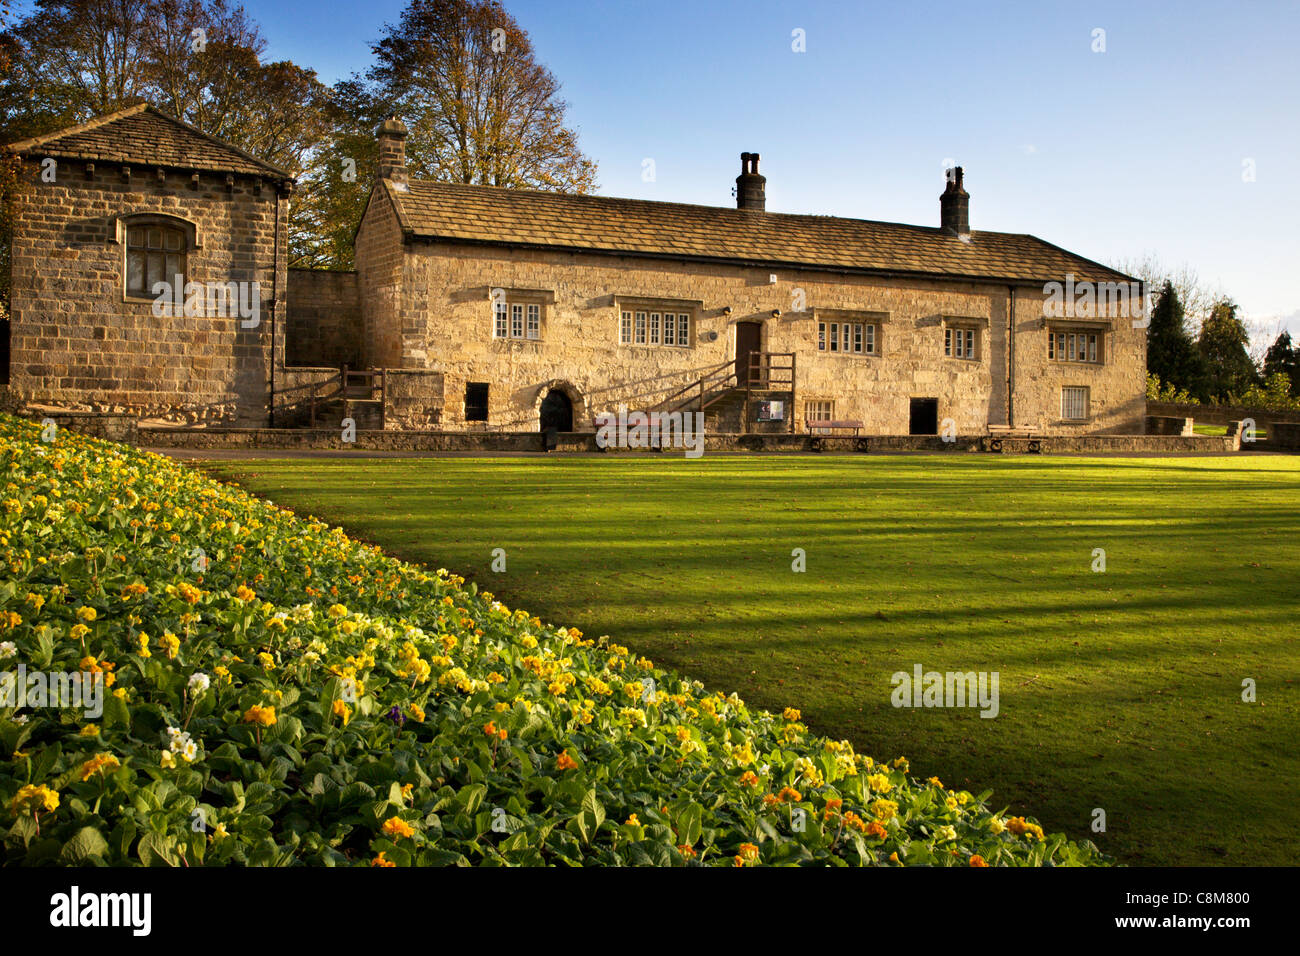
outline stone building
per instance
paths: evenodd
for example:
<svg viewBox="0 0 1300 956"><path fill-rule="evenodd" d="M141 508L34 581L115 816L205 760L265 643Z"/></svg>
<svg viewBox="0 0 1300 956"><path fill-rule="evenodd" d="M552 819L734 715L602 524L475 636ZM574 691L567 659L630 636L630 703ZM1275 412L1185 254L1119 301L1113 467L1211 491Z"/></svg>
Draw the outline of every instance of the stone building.
<svg viewBox="0 0 1300 956"><path fill-rule="evenodd" d="M937 227L767 212L758 154L743 154L735 209L412 181L404 161L405 127L391 119L379 129L380 173L355 236L355 274L285 270L283 227L288 177L147 108L18 146L28 159L59 158L60 182L36 183L16 241L11 389L26 402L89 402L148 411L219 406L221 421L318 421L331 400L363 427L496 431L591 430L595 414L616 409L705 411L710 431L803 431L816 421L859 422L863 434L984 434L992 428L1023 427L1045 434L1142 433L1145 408L1145 332L1136 313L1144 291L1125 275L1028 235L971 230L962 169L947 178ZM199 279L260 278L276 290L263 325L247 330L207 318L159 319L121 290L130 270L132 216L169 217L191 248L187 262Z"/></svg>
<svg viewBox="0 0 1300 956"><path fill-rule="evenodd" d="M138 105L9 148L25 159L28 185L18 209L13 236L7 375L12 403L129 413L191 423L263 424L267 419L274 369L283 362L289 175L148 105ZM153 288L161 282L177 285L181 286L162 303Z"/></svg>

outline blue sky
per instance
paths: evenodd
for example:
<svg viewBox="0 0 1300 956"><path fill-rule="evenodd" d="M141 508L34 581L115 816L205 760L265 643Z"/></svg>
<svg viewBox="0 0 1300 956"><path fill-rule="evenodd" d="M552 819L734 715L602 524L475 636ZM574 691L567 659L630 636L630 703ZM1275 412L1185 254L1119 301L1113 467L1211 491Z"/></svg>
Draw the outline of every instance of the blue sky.
<svg viewBox="0 0 1300 956"><path fill-rule="evenodd" d="M741 150L761 152L770 209L937 225L945 159L965 166L973 228L1031 233L1091 258L1108 261L1153 252L1169 265L1185 263L1238 299L1248 317L1273 329L1282 318L1300 335L1300 2L1290 0L932 3L733 0L505 0L505 6L531 35L539 58L559 78L583 147L598 162L601 194L729 206ZM365 68L383 23L397 21L405 0L327 5L315 0L250 0L245 7L262 26L272 58L291 58L329 82ZM794 29L805 31L806 53L791 50ZM1105 30L1105 52L1093 52L1093 30ZM642 163L655 160L655 182L642 181ZM1255 181L1242 181L1245 161L1254 161Z"/></svg>

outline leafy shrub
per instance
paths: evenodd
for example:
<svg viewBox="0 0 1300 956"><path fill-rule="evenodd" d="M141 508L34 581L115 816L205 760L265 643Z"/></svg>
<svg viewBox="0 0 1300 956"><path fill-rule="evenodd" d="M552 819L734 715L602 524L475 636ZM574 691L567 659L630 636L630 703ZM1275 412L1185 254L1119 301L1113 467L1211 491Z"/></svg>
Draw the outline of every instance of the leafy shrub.
<svg viewBox="0 0 1300 956"><path fill-rule="evenodd" d="M89 723L79 708L0 709L0 810L5 864L82 863L181 865L688 864L1098 864L1106 862L1093 845L1046 834L1031 820L994 813L981 796L908 778L906 759L879 764L842 742L811 736L793 709L774 716L661 669L604 638L595 641L508 607L443 569L432 574L163 458L64 432L45 444L36 425L0 417L0 465L5 472L0 547L8 576L0 586L0 652L6 668L103 674L109 686L102 719Z"/></svg>

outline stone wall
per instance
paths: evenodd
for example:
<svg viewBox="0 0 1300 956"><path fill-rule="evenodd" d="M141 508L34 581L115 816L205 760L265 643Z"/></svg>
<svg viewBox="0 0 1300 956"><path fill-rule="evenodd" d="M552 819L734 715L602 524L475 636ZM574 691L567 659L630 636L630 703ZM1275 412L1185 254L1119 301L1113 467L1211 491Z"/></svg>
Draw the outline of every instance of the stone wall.
<svg viewBox="0 0 1300 956"><path fill-rule="evenodd" d="M402 296L406 247L394 207L386 191L385 181L380 181L373 190L355 239L354 259L356 263L363 325L361 361L364 367L426 367L423 361L416 362L414 347L409 360L403 353Z"/></svg>
<svg viewBox="0 0 1300 956"><path fill-rule="evenodd" d="M500 430L537 429L540 404L550 388L560 388L573 399L575 422L588 423L595 412L618 407L647 408L710 369L734 359L737 322L759 323L763 351L797 353L798 387L793 412L800 429L810 400L834 401L833 417L863 420L867 434L906 434L911 398L937 398L939 420L953 418L958 435L983 434L989 424L1008 423L1008 327L1015 331L1011 407L1015 424L1050 434L1141 433L1145 411L1145 334L1126 319L1114 319L1105 335L1105 364L1095 366L1048 363L1041 289L1016 288L1014 317L1008 318L1010 294L1004 285L842 275L816 271L686 263L638 258L412 242L401 270L402 298L395 306L389 299L392 264L361 269L368 344L385 365L440 371L444 377L443 426L466 427L463 399L467 382L489 383L489 427ZM690 348L619 345L619 300L631 297L680 302L696 315ZM493 339L491 289L539 291L545 297L540 340ZM878 323L879 356L821 352L817 347L818 312L829 319ZM358 241L359 264L385 243L400 244L400 230L390 207L373 200ZM943 355L945 317L958 317L978 327L978 361L947 358ZM1061 421L1061 388L1071 384L1091 388L1090 416L1080 424ZM799 291L808 310L791 311Z"/></svg>
<svg viewBox="0 0 1300 956"><path fill-rule="evenodd" d="M357 276L355 272L331 271L292 268L288 270L285 363L291 367L360 367L362 352L362 319Z"/></svg>
<svg viewBox="0 0 1300 956"><path fill-rule="evenodd" d="M1148 402L1148 414L1165 416L1169 415L1191 417L1196 423L1222 425L1251 418L1256 422L1257 427L1263 428L1265 423L1277 420L1282 421L1294 419L1300 417L1300 411L1272 410L1266 408L1228 405L1199 405L1179 403L1152 402Z"/></svg>
<svg viewBox="0 0 1300 956"><path fill-rule="evenodd" d="M98 164L89 176L87 164L59 161L55 183L40 182L35 162L24 165L25 187L18 209L13 239L10 384L15 398L29 408L56 408L126 414L177 422L264 423L270 380L273 324L283 344L283 308L279 304L272 323L273 294L284 292L288 200L278 198L274 182L239 175L229 189L224 174L203 173L193 189L190 174L135 166L125 176L121 164ZM154 300L125 295L125 218L137 214L167 215L193 234L196 245L188 253L188 280L201 283L259 282L262 303L256 327L245 328L237 315L154 316ZM278 210L281 259L273 261Z"/></svg>
<svg viewBox="0 0 1300 956"><path fill-rule="evenodd" d="M1149 435L1194 435L1194 419L1182 417L1148 415L1145 420L1145 433Z"/></svg>

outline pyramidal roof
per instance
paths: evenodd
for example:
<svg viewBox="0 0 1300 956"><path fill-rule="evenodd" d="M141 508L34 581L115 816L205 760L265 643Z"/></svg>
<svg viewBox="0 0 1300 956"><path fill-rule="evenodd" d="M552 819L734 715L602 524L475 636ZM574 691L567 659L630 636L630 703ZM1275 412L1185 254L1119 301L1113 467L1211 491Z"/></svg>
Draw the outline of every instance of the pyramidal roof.
<svg viewBox="0 0 1300 956"><path fill-rule="evenodd" d="M92 162L135 164L189 170L224 172L286 180L294 178L288 172L263 161L236 147L204 133L195 127L147 103L141 103L92 119L86 123L8 145L6 149L21 155L36 155Z"/></svg>

